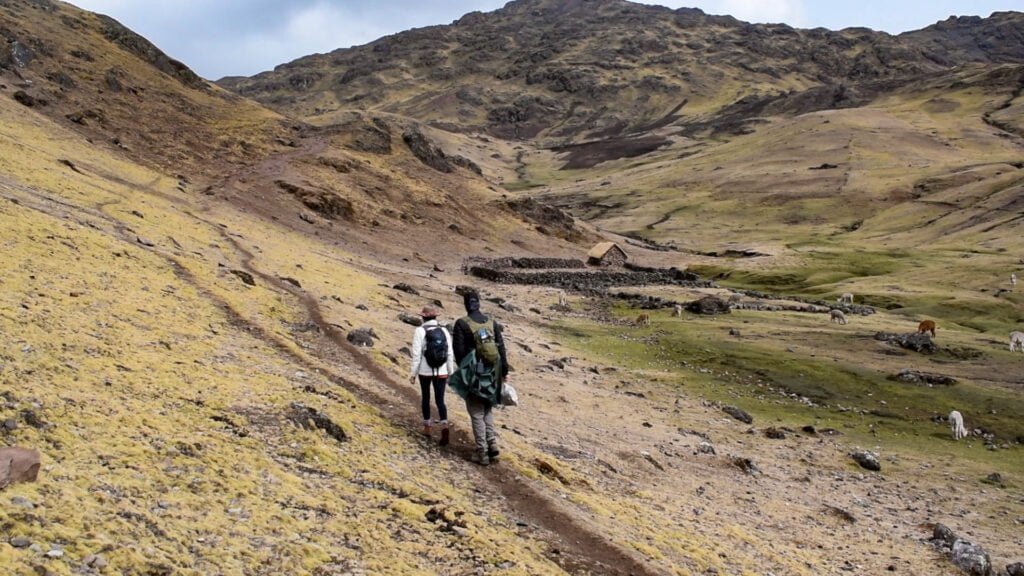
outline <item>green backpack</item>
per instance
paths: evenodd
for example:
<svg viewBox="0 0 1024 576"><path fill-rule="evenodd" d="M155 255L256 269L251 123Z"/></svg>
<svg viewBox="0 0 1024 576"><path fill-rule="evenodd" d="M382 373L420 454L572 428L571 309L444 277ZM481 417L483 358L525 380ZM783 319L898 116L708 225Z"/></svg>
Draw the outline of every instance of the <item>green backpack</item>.
<svg viewBox="0 0 1024 576"><path fill-rule="evenodd" d="M495 327L493 319L489 319L483 323L477 323L467 316L465 320L473 334L477 358L484 361L488 366L496 366L500 359L500 355L495 337Z"/></svg>

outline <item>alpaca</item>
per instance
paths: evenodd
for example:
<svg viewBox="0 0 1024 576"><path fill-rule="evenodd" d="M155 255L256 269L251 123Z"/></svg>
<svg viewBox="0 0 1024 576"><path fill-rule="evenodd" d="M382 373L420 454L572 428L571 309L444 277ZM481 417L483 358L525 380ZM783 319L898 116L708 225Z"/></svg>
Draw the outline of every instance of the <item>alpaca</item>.
<svg viewBox="0 0 1024 576"><path fill-rule="evenodd" d="M837 303L844 304L848 304L852 305L854 297L852 293L844 293L837 299Z"/></svg>
<svg viewBox="0 0 1024 576"><path fill-rule="evenodd" d="M650 319L649 314L643 313L638 316L635 321L635 325L640 326L650 326Z"/></svg>
<svg viewBox="0 0 1024 576"><path fill-rule="evenodd" d="M847 324L847 320L844 313L840 310L836 309L832 309L830 312L830 322L835 322L843 325Z"/></svg>
<svg viewBox="0 0 1024 576"><path fill-rule="evenodd" d="M935 332L937 327L935 322L931 320L925 320L920 322L916 333L924 334L922 333L930 332L933 338L937 335Z"/></svg>
<svg viewBox="0 0 1024 576"><path fill-rule="evenodd" d="M675 317L681 317L682 315L683 309L682 305L678 304L674 305L672 316Z"/></svg>
<svg viewBox="0 0 1024 576"><path fill-rule="evenodd" d="M1012 331L1009 336L1010 340L1009 347L1010 345L1010 351L1019 351L1024 352L1024 332L1016 331Z"/></svg>
<svg viewBox="0 0 1024 576"><path fill-rule="evenodd" d="M962 439L968 435L967 431L964 425L963 417L959 411L954 410L949 415L949 420L954 438L956 440Z"/></svg>

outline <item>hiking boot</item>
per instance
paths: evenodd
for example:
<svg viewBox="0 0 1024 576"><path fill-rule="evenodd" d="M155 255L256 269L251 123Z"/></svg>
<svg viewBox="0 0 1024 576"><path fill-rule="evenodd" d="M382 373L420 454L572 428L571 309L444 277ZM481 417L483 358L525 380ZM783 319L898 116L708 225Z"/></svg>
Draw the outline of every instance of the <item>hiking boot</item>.
<svg viewBox="0 0 1024 576"><path fill-rule="evenodd" d="M450 428L446 427L441 429L441 437L439 441L439 446L447 446L449 443L450 437L449 439L450 433L449 429Z"/></svg>
<svg viewBox="0 0 1024 576"><path fill-rule="evenodd" d="M496 461L500 455L500 450L495 446L493 446L488 449L487 454L488 458L493 461Z"/></svg>
<svg viewBox="0 0 1024 576"><path fill-rule="evenodd" d="M477 464L481 466L487 466L491 463L489 457L485 454L474 454L472 461Z"/></svg>
<svg viewBox="0 0 1024 576"><path fill-rule="evenodd" d="M429 422L423 423L422 434L427 437L431 436L431 426Z"/></svg>

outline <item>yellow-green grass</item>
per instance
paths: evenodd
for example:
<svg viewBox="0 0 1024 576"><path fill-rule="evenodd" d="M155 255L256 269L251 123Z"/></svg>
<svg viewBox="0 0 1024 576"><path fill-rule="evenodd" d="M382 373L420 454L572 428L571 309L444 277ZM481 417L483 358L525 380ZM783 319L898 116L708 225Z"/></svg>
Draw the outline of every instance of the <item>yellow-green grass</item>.
<svg viewBox="0 0 1024 576"><path fill-rule="evenodd" d="M924 452L935 455L951 451L975 463L978 468L995 467L1016 473L1024 472L1022 459L984 450L980 443L958 444L951 442L947 427L933 423L931 417L956 409L969 415L970 426L991 430L1005 443L1024 436L1019 414L1024 413L1024 402L1018 390L983 384L965 378L953 386L919 386L888 379L898 365L941 374L958 361L941 354L933 360L913 353L890 362L877 361L879 343L872 341L873 327L838 330L828 325L827 315L751 312L739 311L725 317L672 319L665 313L654 313L650 329L576 321L558 327L559 340L586 356L644 374L657 375L657 380L684 393L740 406L754 414L758 425L780 424L798 429L810 423L818 428L837 428L853 442L879 444L888 450ZM984 372L989 361L993 370L1013 370L1013 356L985 350L990 359L970 369ZM728 335L728 328L740 330L741 338ZM849 327L856 327L863 321L856 316ZM630 311L617 310L622 317ZM948 342L949 332L941 334Z"/></svg>
<svg viewBox="0 0 1024 576"><path fill-rule="evenodd" d="M243 257L229 239L256 253L256 265L269 274L297 277L315 289L374 302L376 282L347 265L343 254L295 233L289 234L226 206L207 213L169 177L110 155L7 101L0 105L0 325L0 390L7 394L2 416L19 422L4 442L41 450L43 465L38 482L8 487L4 497L23 496L36 505L32 510L7 505L0 513L3 537L24 536L43 547L64 546L63 558L48 560L35 550L0 546L0 568L6 573L32 573L37 565L57 574L72 574L88 554L103 554L113 571L128 573L311 573L331 567L385 574L433 574L453 566L469 567L510 562L509 574L560 573L543 555L544 544L517 535L515 525L475 492L467 465L428 452L405 431L330 382L325 375L340 368L321 364L294 341L289 329L307 319L297 300L261 281L249 288L227 270L243 268ZM350 438L341 444L318 430L303 430L285 419L296 401L322 411L345 430ZM424 516L436 502L463 513L473 552ZM41 429L29 425L28 409L46 423ZM74 172L58 160L69 159L82 173Z"/></svg>

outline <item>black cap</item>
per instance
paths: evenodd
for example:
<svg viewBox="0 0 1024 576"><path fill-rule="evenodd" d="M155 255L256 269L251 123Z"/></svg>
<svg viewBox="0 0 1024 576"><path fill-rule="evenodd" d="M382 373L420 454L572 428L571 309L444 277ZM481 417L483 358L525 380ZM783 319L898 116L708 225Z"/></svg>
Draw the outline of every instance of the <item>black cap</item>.
<svg viewBox="0 0 1024 576"><path fill-rule="evenodd" d="M480 298L478 293L474 291L464 293L463 297L465 308L468 314L479 311L480 307Z"/></svg>

